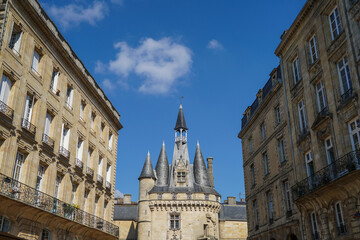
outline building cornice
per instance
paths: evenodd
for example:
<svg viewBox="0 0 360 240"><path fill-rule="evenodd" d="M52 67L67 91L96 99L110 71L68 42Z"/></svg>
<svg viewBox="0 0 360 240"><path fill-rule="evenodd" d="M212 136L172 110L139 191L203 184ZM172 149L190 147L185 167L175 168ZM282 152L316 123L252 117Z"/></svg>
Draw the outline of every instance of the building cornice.
<svg viewBox="0 0 360 240"><path fill-rule="evenodd" d="M39 23L37 25L57 51L64 56L63 61L67 63L67 67L71 69L76 75L78 79L82 81L87 88L88 92L92 94L98 104L104 109L117 130L119 130L123 127L120 121L120 115L95 80L86 68L82 61L81 61L72 48L58 29L54 23L46 13L37 0L23 0L19 1L15 0L11 0L14 2L15 1L24 8L24 10L28 12L32 20Z"/></svg>
<svg viewBox="0 0 360 240"><path fill-rule="evenodd" d="M201 211L219 213L221 208L221 204L219 202L207 200L155 200L151 201L150 199L149 204L150 210L152 211L156 210L157 211Z"/></svg>

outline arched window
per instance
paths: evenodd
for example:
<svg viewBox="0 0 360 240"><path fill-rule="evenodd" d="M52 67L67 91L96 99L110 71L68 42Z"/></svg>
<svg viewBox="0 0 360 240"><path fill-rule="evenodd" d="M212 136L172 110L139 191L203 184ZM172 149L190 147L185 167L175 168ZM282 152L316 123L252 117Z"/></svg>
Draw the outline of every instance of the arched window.
<svg viewBox="0 0 360 240"><path fill-rule="evenodd" d="M43 229L41 236L41 240L51 240L51 232L47 229Z"/></svg>
<svg viewBox="0 0 360 240"><path fill-rule="evenodd" d="M10 230L11 225L11 221L6 217L4 216L0 216L0 231L5 232L9 232Z"/></svg>

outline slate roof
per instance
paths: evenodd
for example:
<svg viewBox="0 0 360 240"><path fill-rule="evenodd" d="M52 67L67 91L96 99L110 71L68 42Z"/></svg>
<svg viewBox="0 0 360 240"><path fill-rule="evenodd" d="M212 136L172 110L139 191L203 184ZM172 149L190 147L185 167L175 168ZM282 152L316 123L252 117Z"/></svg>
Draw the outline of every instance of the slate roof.
<svg viewBox="0 0 360 240"><path fill-rule="evenodd" d="M241 221L245 221L247 220L246 213L246 206L245 204L237 205L233 205L223 204L222 203L221 208L219 215L219 220L222 221L220 220L236 221L234 220Z"/></svg>
<svg viewBox="0 0 360 240"><path fill-rule="evenodd" d="M156 186L156 185L148 192L151 193L204 193L213 194L217 196L221 196L216 190L210 187L201 186L195 183L193 187L180 187L160 186Z"/></svg>
<svg viewBox="0 0 360 240"><path fill-rule="evenodd" d="M176 124L174 130L178 130L182 129L184 130L188 130L188 128L187 128L184 115L182 105L180 105L180 106L177 119Z"/></svg>
<svg viewBox="0 0 360 240"><path fill-rule="evenodd" d="M151 178L156 179L155 176L153 168L150 157L150 153L148 152L143 168L141 173L138 179L141 180L139 179L146 178Z"/></svg>
<svg viewBox="0 0 360 240"><path fill-rule="evenodd" d="M159 156L156 166L157 181L156 184L160 186L164 186L168 185L169 181L169 165L165 148L165 143L163 143Z"/></svg>
<svg viewBox="0 0 360 240"><path fill-rule="evenodd" d="M114 220L130 220L137 221L138 209L137 203L136 205L132 205L128 204L130 205L114 205Z"/></svg>

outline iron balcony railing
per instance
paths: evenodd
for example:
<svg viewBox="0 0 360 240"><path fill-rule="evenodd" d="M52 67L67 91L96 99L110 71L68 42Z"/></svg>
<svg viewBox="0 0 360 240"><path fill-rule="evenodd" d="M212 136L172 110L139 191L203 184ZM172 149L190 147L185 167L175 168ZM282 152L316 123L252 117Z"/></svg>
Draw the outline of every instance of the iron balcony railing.
<svg viewBox="0 0 360 240"><path fill-rule="evenodd" d="M52 148L53 150L55 142L55 141L47 135L45 134L43 134L42 138L42 142L46 144Z"/></svg>
<svg viewBox="0 0 360 240"><path fill-rule="evenodd" d="M97 182L101 184L103 184L103 178L99 173L97 176Z"/></svg>
<svg viewBox="0 0 360 240"><path fill-rule="evenodd" d="M80 159L76 158L75 161L75 166L81 169L83 169L83 163Z"/></svg>
<svg viewBox="0 0 360 240"><path fill-rule="evenodd" d="M106 187L107 189L111 189L111 183L108 181L106 181Z"/></svg>
<svg viewBox="0 0 360 240"><path fill-rule="evenodd" d="M296 200L315 190L332 182L348 174L353 171L360 169L360 150L350 152L342 157L338 159L324 168L314 173L312 176L308 177L294 185L292 188L293 195L295 200Z"/></svg>
<svg viewBox="0 0 360 240"><path fill-rule="evenodd" d="M23 129L24 128L25 129L34 135L35 135L36 131L36 126L30 123L30 121L28 121L28 119L23 118L22 121L21 125Z"/></svg>
<svg viewBox="0 0 360 240"><path fill-rule="evenodd" d="M61 146L60 147L59 151L60 155L64 156L65 158L69 158L70 157L70 153L65 147Z"/></svg>
<svg viewBox="0 0 360 240"><path fill-rule="evenodd" d="M94 176L94 170L92 168L88 167L86 169L86 174L92 177Z"/></svg>
<svg viewBox="0 0 360 240"><path fill-rule="evenodd" d="M9 107L9 106L4 103L5 102L0 101L0 112L2 113L12 120L13 118L14 110Z"/></svg>
<svg viewBox="0 0 360 240"><path fill-rule="evenodd" d="M39 191L29 186L7 176L0 173L0 195L20 202L42 210L55 215L65 218L69 220L86 226L92 228L100 230L108 234L118 237L119 233L119 228L113 224L89 213L81 210L78 208L72 205L62 201L54 197Z"/></svg>
<svg viewBox="0 0 360 240"><path fill-rule="evenodd" d="M351 88L350 88L345 92L341 95L341 97L340 102L342 103L344 102L352 96L353 89Z"/></svg>

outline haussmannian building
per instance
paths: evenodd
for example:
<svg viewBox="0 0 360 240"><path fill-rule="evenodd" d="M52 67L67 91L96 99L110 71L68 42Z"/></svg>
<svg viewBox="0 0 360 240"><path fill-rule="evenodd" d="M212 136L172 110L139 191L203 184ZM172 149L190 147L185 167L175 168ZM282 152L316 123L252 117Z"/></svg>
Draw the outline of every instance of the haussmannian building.
<svg viewBox="0 0 360 240"><path fill-rule="evenodd" d="M292 167L291 193L301 235L296 235L297 239L360 239L360 152L359 145L360 135L359 102L360 84L359 71L360 49L360 0L308 0L291 26L281 37L281 41L275 52L280 59L280 65L285 99L284 104L289 132L288 144L290 160ZM256 229L249 227L249 239L266 239L259 236ZM244 163L247 158L248 139L242 138L243 146ZM250 223L255 221L256 215L248 208L248 219ZM279 239L270 229L265 232L270 238ZM261 118L253 117L248 121L260 124ZM251 175L251 169L243 164L246 175ZM264 108L272 108L273 102L268 102ZM259 214L259 219L267 219L266 215ZM246 186L252 178L245 178ZM247 188L247 195L252 193Z"/></svg>
<svg viewBox="0 0 360 240"><path fill-rule="evenodd" d="M60 240L107 239L118 239L118 227L113 224L114 190L115 180L118 132L122 127L118 113L48 16L37 0L2 0L0 4L0 25L1 29L0 42L0 166L0 238L19 239L56 239Z"/></svg>

